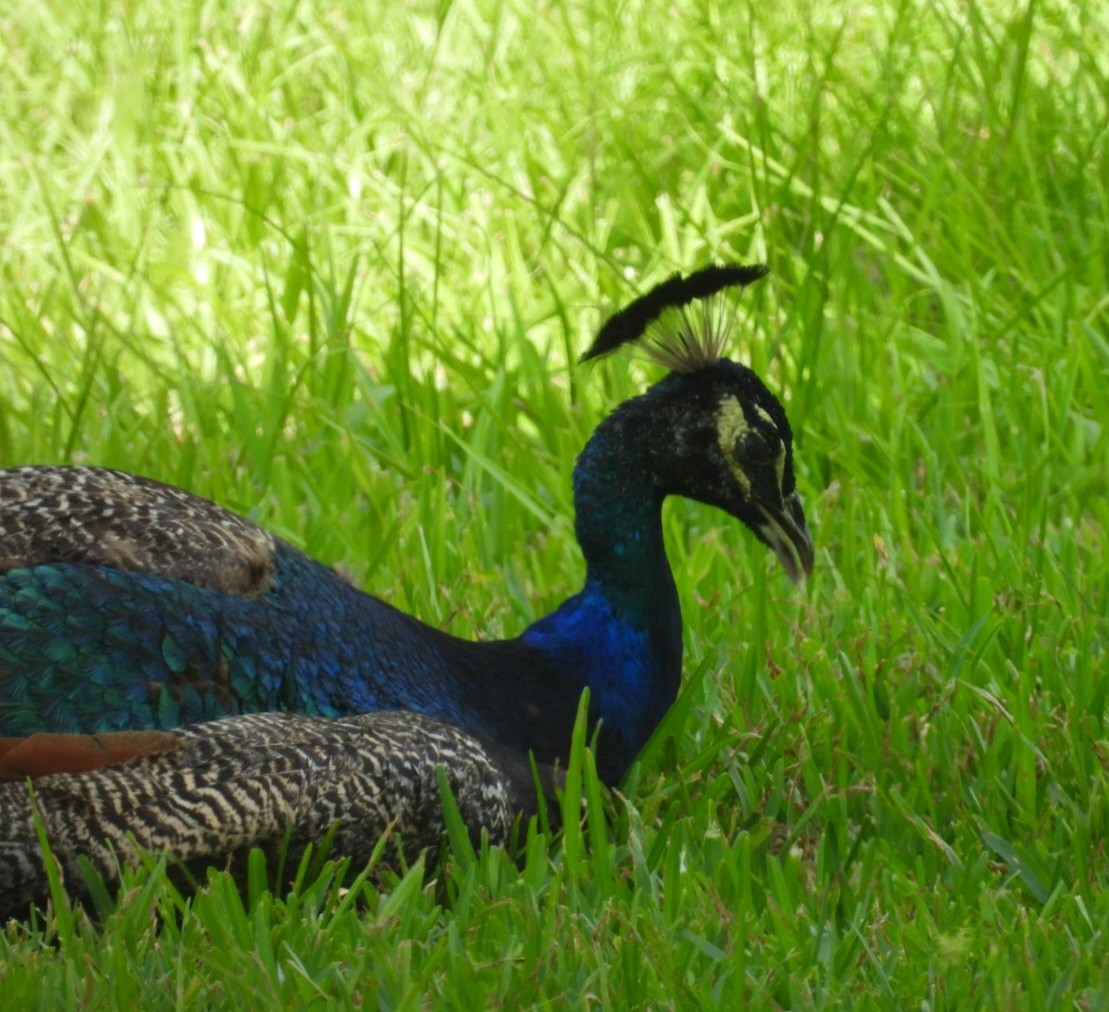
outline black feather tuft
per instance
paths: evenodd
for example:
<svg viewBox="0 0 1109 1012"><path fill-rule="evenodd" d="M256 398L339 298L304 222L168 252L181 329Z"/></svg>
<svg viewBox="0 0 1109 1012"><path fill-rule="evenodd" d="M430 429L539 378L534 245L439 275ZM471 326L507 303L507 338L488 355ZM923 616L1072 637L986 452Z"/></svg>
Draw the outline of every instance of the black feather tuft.
<svg viewBox="0 0 1109 1012"><path fill-rule="evenodd" d="M769 273L766 265L711 265L684 277L680 274L675 274L609 318L599 332L593 344L580 360L584 362L608 353L623 344L639 340L651 324L668 309L682 307L696 300L706 299L730 287L746 287Z"/></svg>

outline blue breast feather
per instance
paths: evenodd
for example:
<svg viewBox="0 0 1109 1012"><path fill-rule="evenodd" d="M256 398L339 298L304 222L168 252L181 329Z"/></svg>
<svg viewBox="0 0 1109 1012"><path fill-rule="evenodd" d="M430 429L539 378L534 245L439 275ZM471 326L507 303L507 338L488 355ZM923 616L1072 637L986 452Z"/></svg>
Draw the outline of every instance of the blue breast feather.
<svg viewBox="0 0 1109 1012"><path fill-rule="evenodd" d="M621 737L621 729L638 726L649 704L648 693L659 677L659 663L651 652L647 634L623 621L614 613L608 601L595 586L588 584L583 591L568 600L553 613L537 621L521 637L523 642L552 657L559 658L573 684L578 696L589 680L592 712L605 720L611 733Z"/></svg>

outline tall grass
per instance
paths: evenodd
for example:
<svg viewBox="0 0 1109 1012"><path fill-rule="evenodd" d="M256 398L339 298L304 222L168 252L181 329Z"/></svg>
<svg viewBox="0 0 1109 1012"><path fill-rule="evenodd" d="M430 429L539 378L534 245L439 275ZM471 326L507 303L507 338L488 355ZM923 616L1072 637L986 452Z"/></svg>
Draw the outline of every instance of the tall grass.
<svg viewBox="0 0 1109 1012"><path fill-rule="evenodd" d="M675 712L602 814L586 760L587 822L557 838L533 829L517 854L454 852L436 878L420 864L398 879L341 892L336 869L287 898L239 898L221 874L188 904L155 867L129 876L117 910L97 925L64 909L0 935L0 990L10 1007L308 1005L327 1000L406 1006L956 1007L1102 1008L1109 1004L1109 745L1107 741L1109 324L1106 162L1109 14L1097 1L814 3L497 3L14 4L0 14L6 71L0 78L0 464L88 460L175 482L250 515L404 609L463 636L509 635L577 588L582 572L572 533L571 465L594 423L656 375L623 356L586 369L573 364L606 311L670 272L714 259L767 260L774 274L750 293L734 352L784 393L798 436L799 479L818 542L818 573L798 595L755 541L713 511L683 502L667 507L666 532L686 615L687 686Z"/></svg>

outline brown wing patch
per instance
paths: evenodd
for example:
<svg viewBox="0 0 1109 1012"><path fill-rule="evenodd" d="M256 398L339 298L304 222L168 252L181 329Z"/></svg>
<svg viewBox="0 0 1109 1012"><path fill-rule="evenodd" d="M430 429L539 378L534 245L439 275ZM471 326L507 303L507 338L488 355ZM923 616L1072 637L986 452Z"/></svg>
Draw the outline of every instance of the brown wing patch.
<svg viewBox="0 0 1109 1012"><path fill-rule="evenodd" d="M23 738L0 738L0 781L8 781L59 773L81 773L121 763L134 758L162 753L178 748L184 740L178 734L162 731L126 731L91 735L51 733L39 733Z"/></svg>
<svg viewBox="0 0 1109 1012"><path fill-rule="evenodd" d="M156 481L107 468L50 466L0 470L0 574L14 568L57 562L87 563L167 576L229 593L256 596L268 590L273 582L275 539L256 524L198 496Z"/></svg>

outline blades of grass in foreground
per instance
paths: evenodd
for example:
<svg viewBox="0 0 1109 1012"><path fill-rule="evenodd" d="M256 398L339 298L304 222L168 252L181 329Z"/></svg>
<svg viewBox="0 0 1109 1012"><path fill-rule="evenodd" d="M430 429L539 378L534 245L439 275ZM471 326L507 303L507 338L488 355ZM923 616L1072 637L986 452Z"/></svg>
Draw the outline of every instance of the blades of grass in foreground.
<svg viewBox="0 0 1109 1012"><path fill-rule="evenodd" d="M572 364L608 311L672 272L710 262L768 260L773 274L750 298L730 351L781 391L796 432L797 478L817 544L818 567L802 599L783 583L760 544L705 507L668 504L663 527L683 607L687 686L613 799L595 782L584 735L574 742L562 839L529 826L519 859L474 846L445 889L419 864L398 876L357 874L346 890L298 870L292 895L246 906L222 872L185 901L154 864L122 874L127 899L149 886L154 910L122 905L94 927L63 901L39 921L0 929L4 999L19 1007L310 1004L483 1007L594 1003L606 1007L1103 1007L1109 999L1107 684L1109 378L1105 145L1108 14L1095 0L945 5L896 0L865 6L566 3L549 19L520 3L362 7L310 0L271 18L187 2L114 11L79 5L25 5L0 19L8 60L0 84L0 465L69 460L120 466L182 485L245 512L403 608L463 636L511 635L582 585L570 503L572 459L603 414L659 376L640 362L618 358L580 375Z"/></svg>

